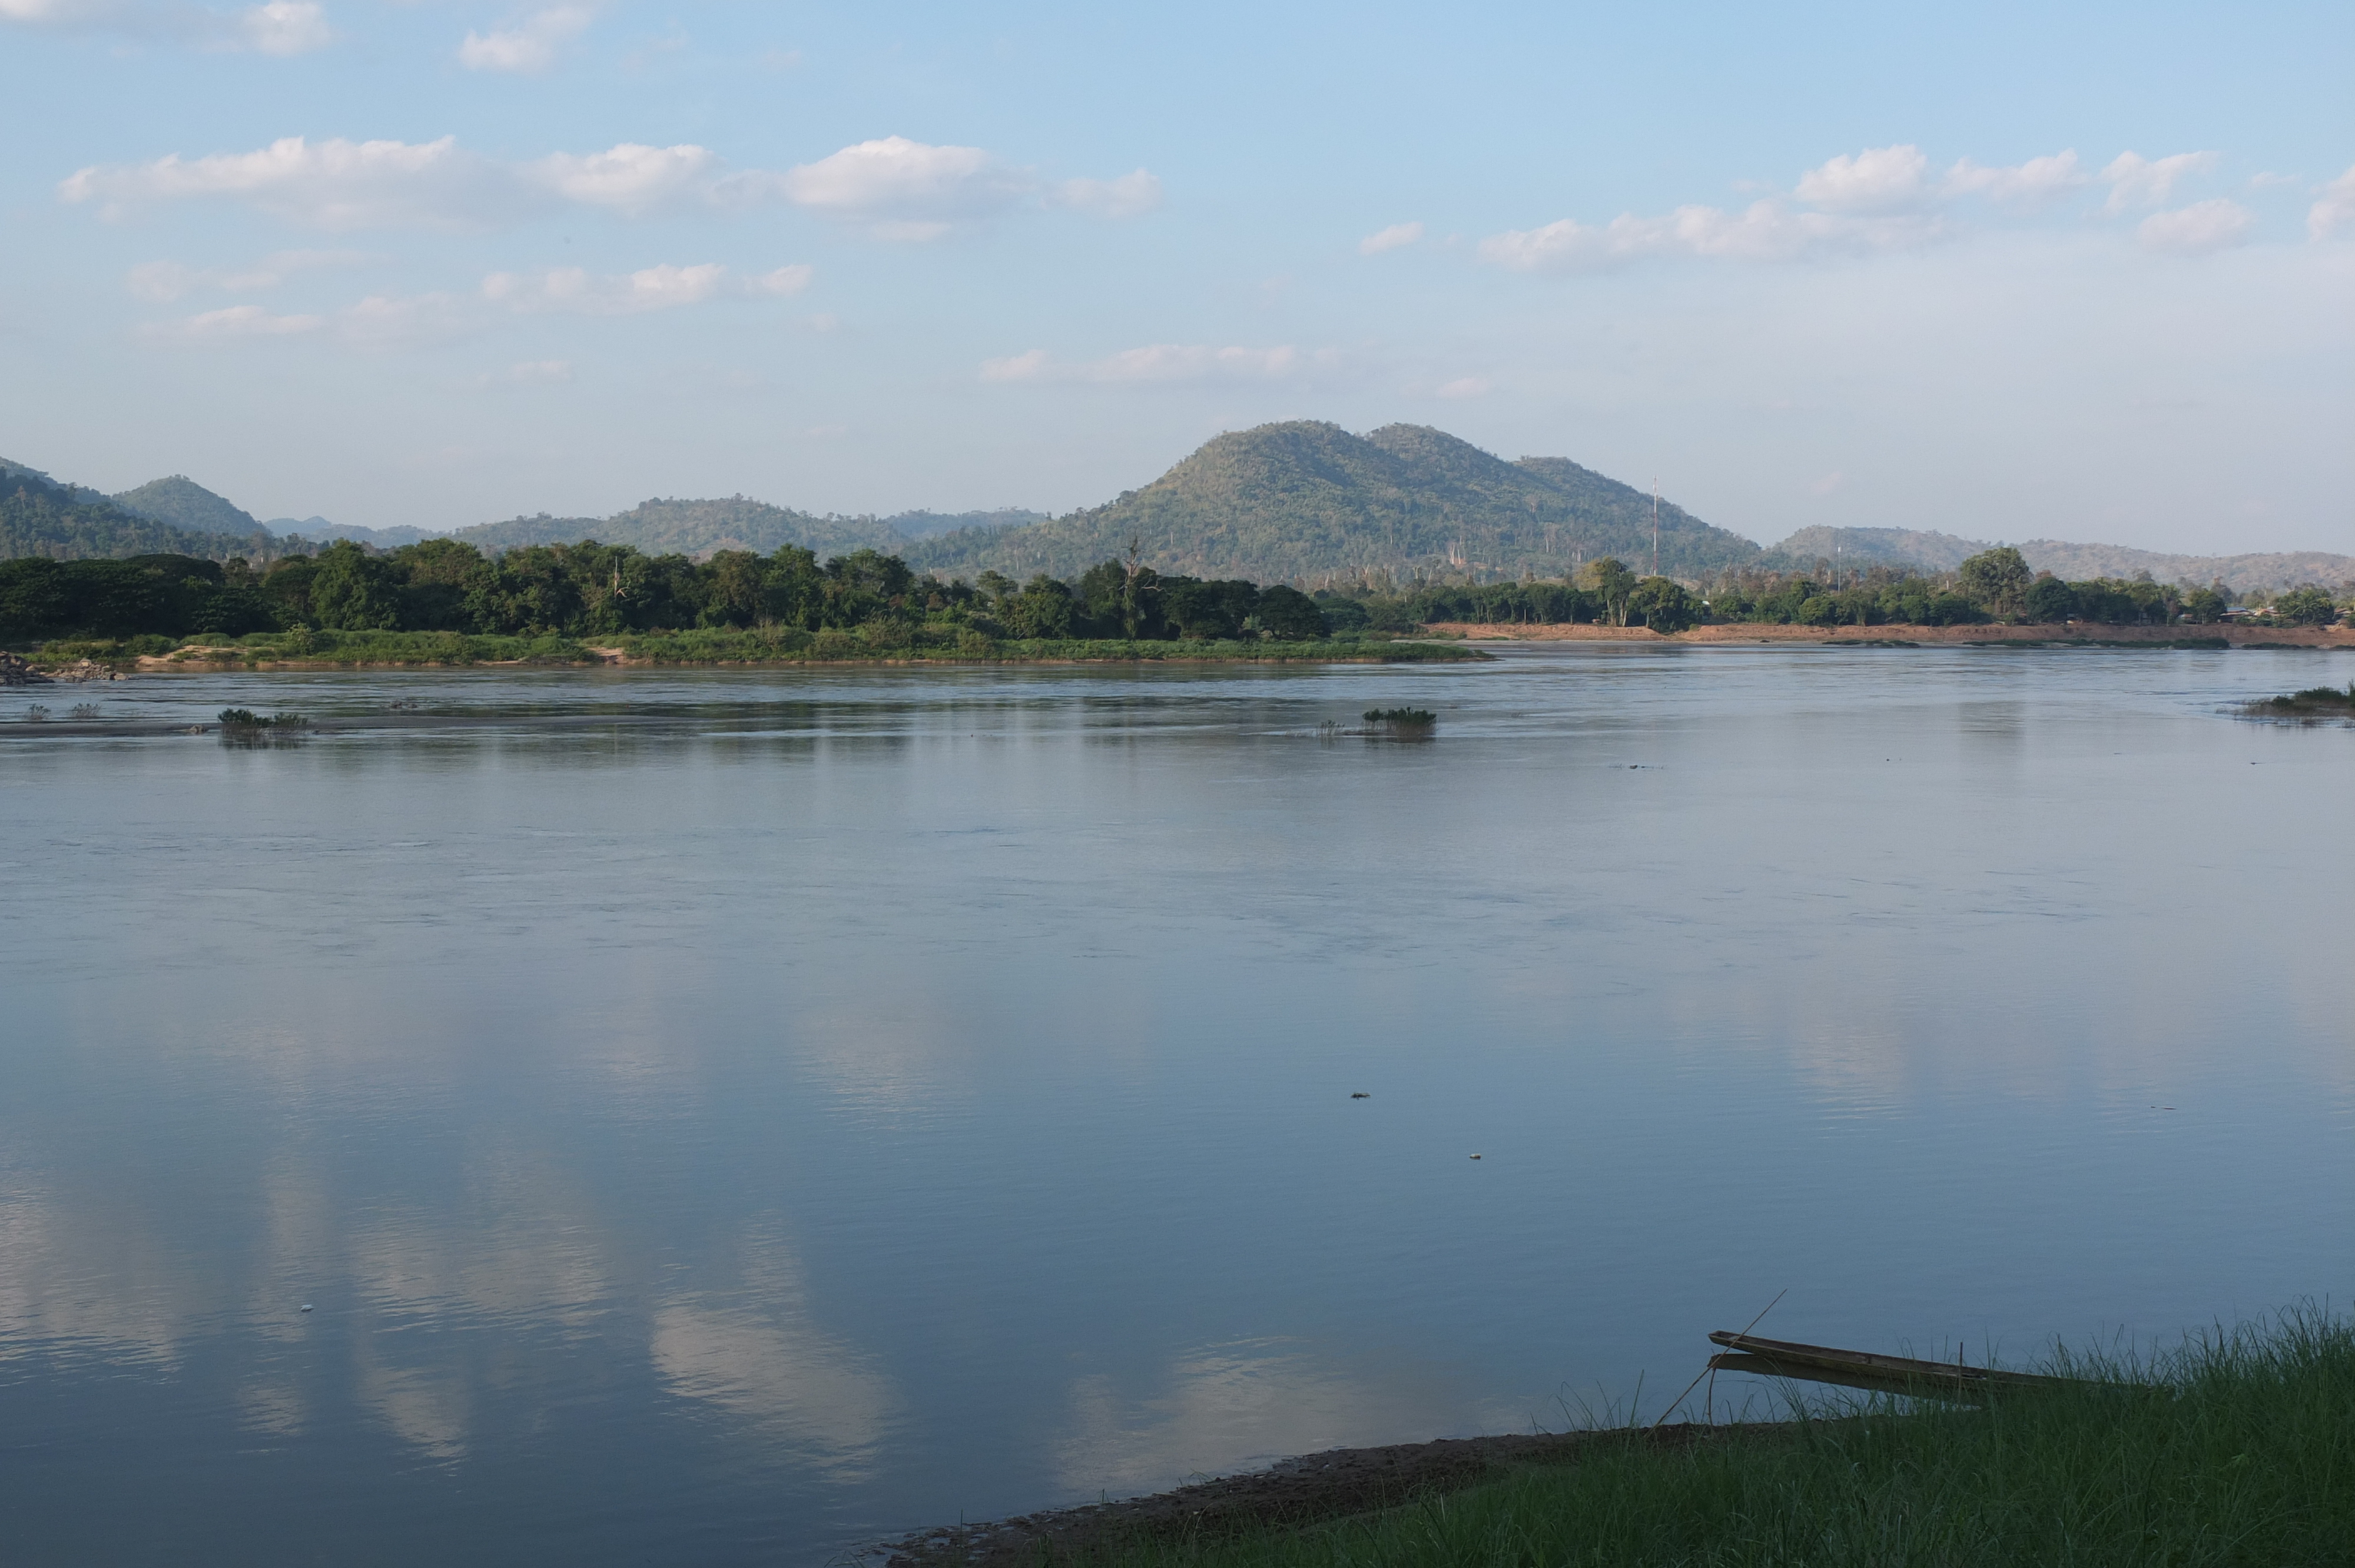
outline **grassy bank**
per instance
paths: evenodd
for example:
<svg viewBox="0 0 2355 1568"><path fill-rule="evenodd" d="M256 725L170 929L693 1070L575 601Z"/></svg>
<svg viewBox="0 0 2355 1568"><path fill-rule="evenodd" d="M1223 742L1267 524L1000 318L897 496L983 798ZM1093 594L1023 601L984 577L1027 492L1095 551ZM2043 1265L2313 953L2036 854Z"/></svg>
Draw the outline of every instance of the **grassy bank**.
<svg viewBox="0 0 2355 1568"><path fill-rule="evenodd" d="M2266 1328L2211 1336L2142 1365L2070 1361L2048 1370L2123 1380L2125 1386L2003 1393L1983 1409L1825 1404L1801 1421L1667 1446L1624 1436L1589 1444L1574 1464L1534 1468L1353 1519L1284 1531L1259 1530L1213 1540L1178 1535L1090 1545L1057 1558L1131 1568L1561 1568L1571 1565L1929 1565L2317 1564L2355 1563L2355 1336L2344 1323L2295 1315Z"/></svg>
<svg viewBox="0 0 2355 1568"><path fill-rule="evenodd" d="M86 659L119 666L155 657L184 668L338 667L527 665L598 665L616 654L623 662L662 665L779 665L843 662L991 663L1175 662L1454 662L1490 657L1456 645L1340 638L1311 641L1225 641L994 640L970 632L943 638L928 629L911 641L836 630L806 631L781 629L619 635L607 640L485 636L453 632L320 630L256 633L243 637L179 640L161 638L50 642L32 652L35 663L53 666Z"/></svg>

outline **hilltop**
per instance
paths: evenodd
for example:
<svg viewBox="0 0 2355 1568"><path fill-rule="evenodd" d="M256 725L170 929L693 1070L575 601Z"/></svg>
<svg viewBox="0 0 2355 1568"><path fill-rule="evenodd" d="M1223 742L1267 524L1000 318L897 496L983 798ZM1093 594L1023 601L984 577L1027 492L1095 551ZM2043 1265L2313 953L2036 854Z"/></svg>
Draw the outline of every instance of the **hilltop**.
<svg viewBox="0 0 2355 1568"><path fill-rule="evenodd" d="M262 525L250 514L183 475L172 475L113 495L112 501L123 510L191 532L247 536L262 530Z"/></svg>
<svg viewBox="0 0 2355 1568"><path fill-rule="evenodd" d="M1018 528L955 531L915 546L906 557L920 569L967 574L988 568L1021 577L1041 570L1070 577L1138 543L1145 561L1162 571L1268 581L1421 576L1560 576L1583 559L1612 554L1648 570L1651 556L1651 497L1561 458L1531 458L1509 462L1443 431L1395 424L1359 437L1327 422L1294 421L1218 436L1146 486L1098 507ZM1757 545L1665 503L1660 506L1660 565L1670 575L1700 575L1756 557Z"/></svg>
<svg viewBox="0 0 2355 1568"><path fill-rule="evenodd" d="M266 562L283 553L270 535L240 512L250 529L245 533L218 532L189 527L129 509L100 493L54 480L41 471L0 459L0 558L43 556L55 559L118 558L154 554L179 555L222 562L239 556Z"/></svg>

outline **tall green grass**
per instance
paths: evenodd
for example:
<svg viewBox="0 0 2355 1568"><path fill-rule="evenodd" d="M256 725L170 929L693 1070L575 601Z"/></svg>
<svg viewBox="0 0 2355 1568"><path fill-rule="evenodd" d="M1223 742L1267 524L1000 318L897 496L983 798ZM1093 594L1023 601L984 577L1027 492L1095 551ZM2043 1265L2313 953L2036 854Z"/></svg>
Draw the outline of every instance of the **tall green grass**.
<svg viewBox="0 0 2355 1568"><path fill-rule="evenodd" d="M1133 1568L1550 1568L1653 1565L1977 1568L2009 1566L2355 1564L2355 1334L2347 1323L2311 1312L2288 1314L2265 1326L2212 1332L2158 1357L2059 1356L2048 1370L2101 1380L2058 1391L2003 1392L1982 1408L1818 1404L1780 1427L1732 1428L1685 1446L1654 1446L1635 1434L1600 1436L1574 1465L1522 1470L1495 1481L1348 1521L1223 1540L1151 1540L1088 1553L1088 1560Z"/></svg>

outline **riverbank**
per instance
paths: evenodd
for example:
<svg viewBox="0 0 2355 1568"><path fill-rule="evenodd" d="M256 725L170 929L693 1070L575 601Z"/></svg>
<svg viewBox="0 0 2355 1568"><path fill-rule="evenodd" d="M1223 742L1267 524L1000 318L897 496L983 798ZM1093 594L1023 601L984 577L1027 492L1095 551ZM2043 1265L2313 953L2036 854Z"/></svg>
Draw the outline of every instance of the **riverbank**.
<svg viewBox="0 0 2355 1568"><path fill-rule="evenodd" d="M1432 634L1474 641L1610 641L1691 644L1764 643L1941 645L2026 645L2075 647L2246 648L2355 648L2355 627L2278 628L2226 623L2169 626L2110 625L2079 622L2042 625L1892 625L1822 627L1761 622L1704 625L1676 633L1661 633L1644 627L1622 628L1582 623L1544 624L1436 622L1424 629Z"/></svg>
<svg viewBox="0 0 2355 1568"><path fill-rule="evenodd" d="M255 634L234 640L172 641L162 638L47 643L30 653L35 666L51 669L69 664L151 673L179 671L315 671L377 668L672 667L752 667L816 665L962 665L1096 663L1437 663L1475 662L1490 657L1458 641L1338 638L1311 641L1231 641L994 640L975 635L952 641L879 642L845 632L701 632L621 637L596 642L567 638L478 637L455 632L317 631Z"/></svg>
<svg viewBox="0 0 2355 1568"><path fill-rule="evenodd" d="M1985 1405L1815 1399L1791 1422L1661 1427L1333 1452L1142 1499L922 1535L897 1543L890 1561L911 1568L1072 1562L1117 1568L1441 1568L1459 1565L1806 1563L1829 1568L1901 1563L2315 1563L2355 1561L2355 1334L2345 1322L2292 1312L2267 1325L2191 1338L2181 1349L2141 1361L2056 1356L2046 1369L2075 1379L2058 1387L1991 1391Z"/></svg>

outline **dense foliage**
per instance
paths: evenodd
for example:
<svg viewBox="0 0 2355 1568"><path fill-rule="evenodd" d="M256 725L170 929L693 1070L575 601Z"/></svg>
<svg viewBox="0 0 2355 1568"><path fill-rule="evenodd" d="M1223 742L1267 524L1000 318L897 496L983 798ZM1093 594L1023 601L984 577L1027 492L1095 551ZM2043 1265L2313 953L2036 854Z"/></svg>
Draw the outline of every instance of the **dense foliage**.
<svg viewBox="0 0 2355 1568"><path fill-rule="evenodd" d="M344 631L447 632L479 636L589 638L715 629L860 630L874 646L909 646L919 626L994 639L1317 640L1328 631L1315 601L1289 586L1163 576L1133 562L1104 561L1071 584L1039 573L1024 584L988 571L975 583L917 576L902 559L864 548L820 563L810 551L788 546L766 556L724 550L701 562L595 543L525 546L494 558L453 539L433 539L379 554L346 541L256 570L240 558L225 564L171 555L69 562L31 557L0 563L0 641L162 635L228 638L298 628Z"/></svg>
<svg viewBox="0 0 2355 1568"><path fill-rule="evenodd" d="M1430 623L1551 624L1580 622L1645 626L1669 632L1704 622L1757 622L1824 626L1964 625L1999 620L2051 625L2073 620L2111 625L2212 623L2224 619L2230 598L2219 588L2110 579L2071 582L2032 573L2017 550L2003 546L1969 558L1955 573L1927 576L1899 568L1875 567L1828 580L1804 573L1737 568L1721 573L1698 592L1663 577L1637 577L1615 558L1589 563L1571 580L1424 587L1399 596L1359 591L1319 594L1329 620L1401 631ZM2264 620L2282 625L2323 625L2338 619L2344 605L2325 589L2310 587L2279 594L2265 609Z"/></svg>
<svg viewBox="0 0 2355 1568"><path fill-rule="evenodd" d="M1161 574L1135 558L1102 560L1068 582L1041 571L1023 582L987 569L973 581L919 574L901 557L863 548L825 560L790 545L767 555L724 549L701 561L597 543L521 546L493 557L461 541L439 537L381 553L347 541L257 566L161 552L119 560L26 557L0 562L0 643L80 638L234 638L298 630L422 633L517 640L643 637L760 629L858 633L866 648L952 647L962 634L990 640L1289 641L1407 632L1432 622L1595 623L1676 631L1707 621L1849 626L2078 620L2145 625L2215 621L2226 609L2222 593L2143 581L2068 583L2030 574L2015 550L1988 551L1939 579L1879 568L1838 583L1737 568L1699 592L1665 577L1639 577L1614 556L1588 562L1568 580L1422 587L1402 595L1326 590L1314 597L1287 585ZM2329 593L2316 588L2280 595L2272 608L2275 623L2321 625L2340 613Z"/></svg>

